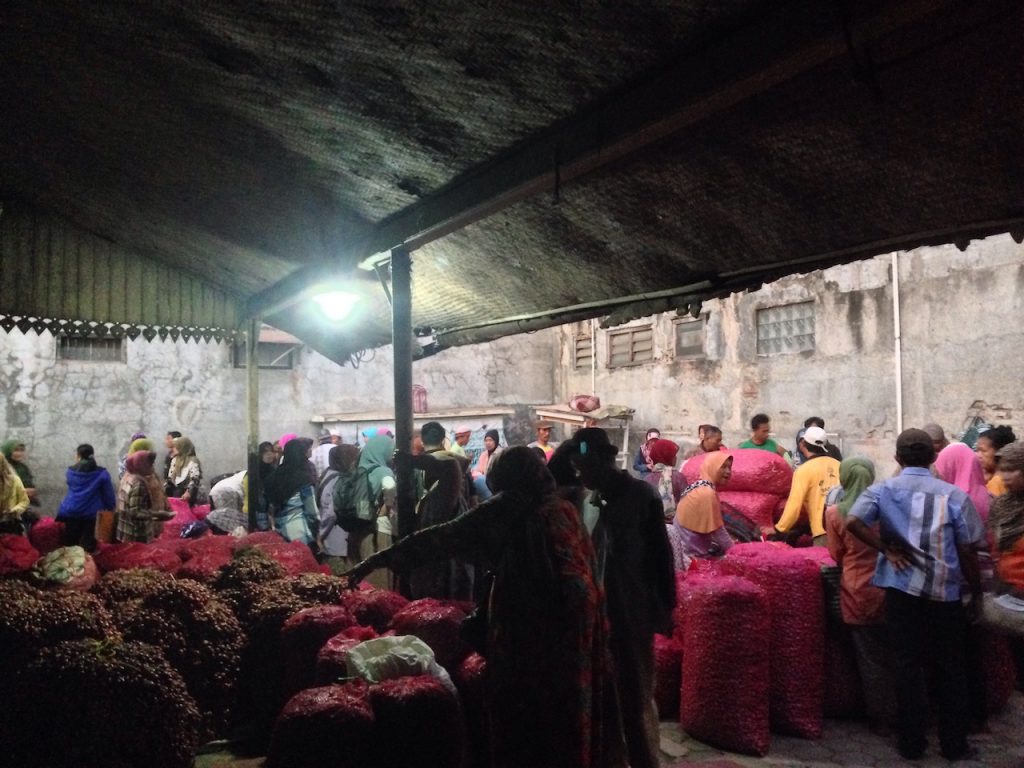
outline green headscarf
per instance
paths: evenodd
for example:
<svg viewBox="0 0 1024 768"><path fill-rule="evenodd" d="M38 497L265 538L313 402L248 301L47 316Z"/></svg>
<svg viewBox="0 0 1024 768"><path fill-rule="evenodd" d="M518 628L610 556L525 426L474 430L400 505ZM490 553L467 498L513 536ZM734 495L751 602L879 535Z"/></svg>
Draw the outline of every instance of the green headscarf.
<svg viewBox="0 0 1024 768"><path fill-rule="evenodd" d="M840 516L845 519L857 499L865 489L874 483L875 477L875 471L873 463L868 459L860 457L844 459L840 465L840 483L845 492L842 499L837 505Z"/></svg>
<svg viewBox="0 0 1024 768"><path fill-rule="evenodd" d="M370 489L374 499L380 494L384 477L394 475L388 465L392 458L395 448L395 440L383 435L377 435L367 441L360 454L358 467L368 470Z"/></svg>
<svg viewBox="0 0 1024 768"><path fill-rule="evenodd" d="M127 454L129 455L138 451L154 451L154 445L152 440L147 438L138 438L130 444Z"/></svg>
<svg viewBox="0 0 1024 768"><path fill-rule="evenodd" d="M30 469L22 462L13 460L12 455L15 450L25 448L24 442L16 439L10 439L0 445L0 449L19 478L25 488L35 488L34 478Z"/></svg>

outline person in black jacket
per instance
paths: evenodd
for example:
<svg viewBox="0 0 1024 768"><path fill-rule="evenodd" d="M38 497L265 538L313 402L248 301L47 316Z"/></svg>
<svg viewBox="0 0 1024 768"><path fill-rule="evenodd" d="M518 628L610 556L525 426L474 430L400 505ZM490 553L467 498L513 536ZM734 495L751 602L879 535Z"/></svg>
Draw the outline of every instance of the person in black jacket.
<svg viewBox="0 0 1024 768"><path fill-rule="evenodd" d="M662 503L657 491L647 482L633 477L615 466L616 447L611 444L605 431L599 428L583 428L574 435L571 459L585 487L592 491L591 501L601 512L592 534L598 561L597 575L605 588L610 626L609 646L614 664L617 688L630 765L634 768L657 768L659 764L659 721L654 699L653 634L670 634L675 597L675 579L672 550L667 536Z"/></svg>

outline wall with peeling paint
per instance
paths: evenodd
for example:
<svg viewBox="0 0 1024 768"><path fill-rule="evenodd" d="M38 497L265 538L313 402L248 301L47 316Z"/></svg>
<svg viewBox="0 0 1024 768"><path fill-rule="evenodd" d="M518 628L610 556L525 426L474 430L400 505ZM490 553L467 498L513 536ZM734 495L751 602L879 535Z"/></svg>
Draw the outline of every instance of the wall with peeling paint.
<svg viewBox="0 0 1024 768"><path fill-rule="evenodd" d="M654 324L655 361L632 367L607 369L607 333L597 332L597 393L605 403L629 404L636 409L637 438L648 425L658 426L683 443L694 443L698 423L715 423L723 428L727 444L734 445L747 438L749 418L758 411L772 415L774 436L790 448L803 421L809 415L824 416L828 431L840 434L847 455L867 455L886 472L895 469L896 397L890 256L782 279L756 291L704 303L707 317L706 354L702 359L675 359L672 314L633 321L632 325ZM899 254L903 364L904 427L937 421L950 433L960 432L969 416L978 413L992 423L1010 423L1019 434L1024 433L1024 354L1024 327L1017 321L1024 306L1024 248L1006 235L972 243L964 253L951 246L919 249ZM771 356L757 355L757 309L811 300L815 301L816 343L813 351ZM591 389L591 369L573 369L573 326L562 328L561 362L558 388L563 396Z"/></svg>
<svg viewBox="0 0 1024 768"><path fill-rule="evenodd" d="M598 332L597 392L605 402L634 406L636 431L656 424L680 442L692 442L699 422L719 423L732 446L746 437L749 416L761 410L773 416L775 433L788 447L806 415L819 414L841 438L847 454L868 455L889 472L896 429L891 280L888 256L781 280L760 290L704 303L707 316L706 355L700 359L675 359L672 315L663 315L631 324L653 323L656 360L635 367L607 370L605 333ZM1 436L18 436L29 445L29 460L50 509L63 495L63 472L78 442L93 442L101 462L113 468L131 433L139 429L160 437L169 429L179 429L194 438L208 478L243 465L245 442L245 371L232 368L228 346L203 343L127 341L125 364L57 361L53 336L0 332ZM1024 249L1006 236L973 243L963 254L952 246L901 253L904 421L908 427L933 420L955 433L973 413L1024 432L1024 404L1019 383L1024 379L1024 332L1017 321L1024 308ZM414 381L426 387L430 410L506 405L516 412L504 426L512 442L530 439L531 405L565 401L573 394L591 391L591 372L572 369L572 325L471 347L453 349L414 363ZM389 409L393 406L391 351L382 347L355 368L342 368L304 348L293 371L261 370L261 435L271 439L287 431L315 435L310 418L317 414ZM756 355L756 311L761 308L808 300L816 302L816 345L814 351L768 357Z"/></svg>
<svg viewBox="0 0 1024 768"><path fill-rule="evenodd" d="M158 439L158 453L164 454L162 438L172 428L193 438L207 478L244 466L246 410L245 370L232 367L230 346L213 343L125 341L126 363L58 361L54 336L46 333L0 332L0 387L5 408L0 413L0 437L18 437L27 443L28 457L47 510L55 510L64 492L64 469L72 461L77 443L92 442L100 463L114 470L132 432L142 431ZM484 345L450 350L414 363L414 381L427 388L431 410L501 404L515 407L516 415L506 427L508 434L517 433L516 422L528 419L529 404L552 402L554 378L551 362L557 355L558 333L552 330ZM378 349L356 369L339 366L303 347L292 370L260 370L261 438L271 440L288 431L313 437L320 428L309 421L317 413L393 409L391 348Z"/></svg>

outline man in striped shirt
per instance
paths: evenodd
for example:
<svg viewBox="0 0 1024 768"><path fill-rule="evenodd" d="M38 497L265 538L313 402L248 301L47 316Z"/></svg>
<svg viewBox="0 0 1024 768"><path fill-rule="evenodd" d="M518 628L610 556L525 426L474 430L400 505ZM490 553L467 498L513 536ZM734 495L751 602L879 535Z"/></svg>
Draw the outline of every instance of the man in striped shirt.
<svg viewBox="0 0 1024 768"><path fill-rule="evenodd" d="M924 681L924 662L933 663L939 672L939 738L942 755L951 761L968 757L967 729L969 722L967 683L965 672L965 642L968 618L960 598L965 580L973 594L972 613L980 607L981 590L976 549L985 536L981 521L969 497L957 487L933 477L928 468L936 458L931 438L924 430L907 429L896 440L896 459L902 468L901 474L869 488L858 498L848 517L848 531L881 553L872 583L886 590L885 605L898 707L899 753L907 759L921 758L926 748L927 702Z"/></svg>

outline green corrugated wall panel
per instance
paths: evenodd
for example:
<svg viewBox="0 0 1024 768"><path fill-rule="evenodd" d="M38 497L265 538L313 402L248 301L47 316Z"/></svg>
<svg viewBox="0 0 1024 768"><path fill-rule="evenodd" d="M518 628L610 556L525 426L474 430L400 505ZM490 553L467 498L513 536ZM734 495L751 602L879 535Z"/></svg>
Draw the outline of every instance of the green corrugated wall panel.
<svg viewBox="0 0 1024 768"><path fill-rule="evenodd" d="M115 248L108 249L110 261L110 275L109 290L110 302L109 313L105 320L110 321L117 318L123 321L127 316L126 285L126 265L124 255Z"/></svg>
<svg viewBox="0 0 1024 768"><path fill-rule="evenodd" d="M45 257L48 247L48 228L47 223L34 218L33 222L31 239L29 247L30 257L29 275L31 290L32 307L39 308L45 308L47 299L47 280L41 278L46 275L46 261Z"/></svg>
<svg viewBox="0 0 1024 768"><path fill-rule="evenodd" d="M158 308L157 315L157 324L162 325L167 324L172 315L170 299L170 268L162 264L157 264L155 267L159 276L159 283L160 289L157 296L157 304Z"/></svg>
<svg viewBox="0 0 1024 768"><path fill-rule="evenodd" d="M19 249L21 222L13 221L7 226L0 225L0 307L6 306L13 307L19 302L18 279L21 256Z"/></svg>
<svg viewBox="0 0 1024 768"><path fill-rule="evenodd" d="M95 243L86 239L80 239L78 245L79 259L79 284L78 317L90 317L94 316L96 287Z"/></svg>
<svg viewBox="0 0 1024 768"><path fill-rule="evenodd" d="M167 286L169 306L168 320L168 324L172 324L174 318L180 318L182 314L181 282L179 272L173 268L169 269Z"/></svg>
<svg viewBox="0 0 1024 768"><path fill-rule="evenodd" d="M64 229L59 223L51 221L48 223L47 252L47 306L50 310L50 314L56 314L63 311L63 294L68 282L63 272L65 267L63 259L66 239L64 235Z"/></svg>
<svg viewBox="0 0 1024 768"><path fill-rule="evenodd" d="M117 245L79 229L63 220L16 203L5 207L0 220L0 314L58 319L233 330L240 314L240 300L210 286L202 277L148 258L124 251Z"/></svg>
<svg viewBox="0 0 1024 768"><path fill-rule="evenodd" d="M159 266L147 260L139 260L141 285L140 289L141 303L141 318L139 322L156 325L160 324L160 314L158 301L161 273Z"/></svg>
<svg viewBox="0 0 1024 768"><path fill-rule="evenodd" d="M81 292L80 247L80 238L63 237L62 241L63 247L64 276L62 283L62 297L60 317L76 317L79 311L78 298Z"/></svg>

